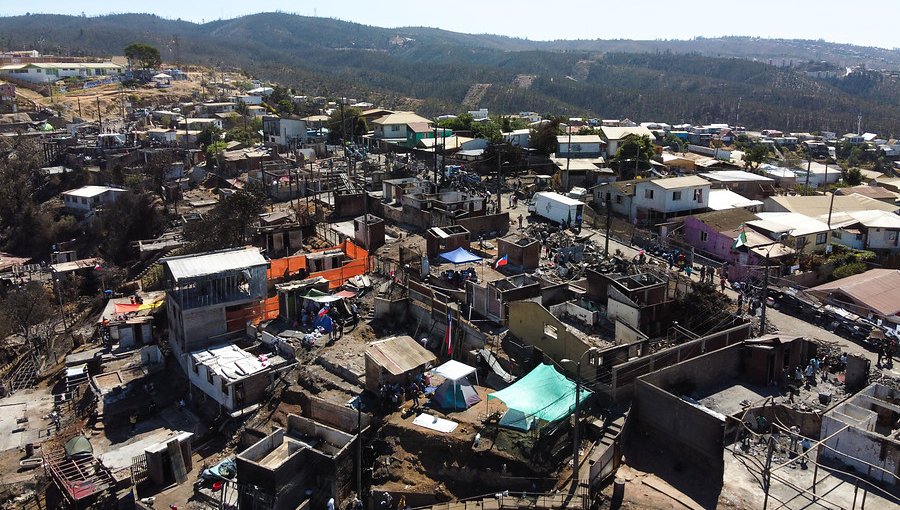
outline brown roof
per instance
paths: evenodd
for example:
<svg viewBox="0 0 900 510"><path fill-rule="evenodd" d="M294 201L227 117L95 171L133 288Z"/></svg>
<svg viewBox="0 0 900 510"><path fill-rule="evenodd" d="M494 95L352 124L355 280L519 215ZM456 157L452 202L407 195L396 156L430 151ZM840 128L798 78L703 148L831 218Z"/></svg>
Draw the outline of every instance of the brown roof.
<svg viewBox="0 0 900 510"><path fill-rule="evenodd" d="M742 208L736 208L719 211L705 213L694 215L695 218L707 225L716 231L722 233L732 231L739 229L740 225L758 219L756 215Z"/></svg>
<svg viewBox="0 0 900 510"><path fill-rule="evenodd" d="M839 189L835 192L838 196L843 195L849 195L855 193L877 200L896 200L898 195L880 186L864 185L859 185L857 186Z"/></svg>
<svg viewBox="0 0 900 510"><path fill-rule="evenodd" d="M849 299L856 305L884 316L896 315L900 310L900 270L890 269L872 269L863 273L847 277L811 288L807 292L818 298L827 298L838 292L837 300Z"/></svg>
<svg viewBox="0 0 900 510"><path fill-rule="evenodd" d="M639 182L639 180L627 180L623 181L614 181L609 184L620 193L627 196L633 196L635 193L635 183Z"/></svg>
<svg viewBox="0 0 900 510"><path fill-rule="evenodd" d="M366 349L366 356L393 375L397 376L418 368L436 360L435 356L409 336L399 336L374 342L368 345Z"/></svg>

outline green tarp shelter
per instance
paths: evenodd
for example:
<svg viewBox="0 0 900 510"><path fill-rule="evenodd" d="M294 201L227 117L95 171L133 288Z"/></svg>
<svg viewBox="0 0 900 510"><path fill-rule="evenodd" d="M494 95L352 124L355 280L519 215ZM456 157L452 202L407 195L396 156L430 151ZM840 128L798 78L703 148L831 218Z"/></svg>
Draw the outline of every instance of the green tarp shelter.
<svg viewBox="0 0 900 510"><path fill-rule="evenodd" d="M497 392L488 395L488 400L500 399L509 409L500 420L500 425L521 430L528 430L533 427L536 420L552 422L565 418L574 411L576 392L576 384L561 374L551 365L541 364L511 386ZM584 402L590 396L591 392L582 388L580 401Z"/></svg>
<svg viewBox="0 0 900 510"><path fill-rule="evenodd" d="M92 455L93 449L88 439L84 436L75 436L66 442L64 447L67 458L86 456Z"/></svg>

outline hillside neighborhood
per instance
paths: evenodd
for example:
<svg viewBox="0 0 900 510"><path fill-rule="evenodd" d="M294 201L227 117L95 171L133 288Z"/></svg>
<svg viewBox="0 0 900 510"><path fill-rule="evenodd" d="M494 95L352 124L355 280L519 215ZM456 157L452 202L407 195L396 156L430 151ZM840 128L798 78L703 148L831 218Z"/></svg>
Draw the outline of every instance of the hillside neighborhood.
<svg viewBox="0 0 900 510"><path fill-rule="evenodd" d="M427 115L346 91L321 97L236 70L164 61L155 47L135 42L116 56L52 56L30 49L0 52L0 269L0 507L12 509L78 508L444 510L655 508L900 508L900 299L900 142L894 133L864 132L865 118L830 131L794 132L782 125L740 126L730 115L689 123L673 119L573 117L563 112L493 111L482 107Z"/></svg>

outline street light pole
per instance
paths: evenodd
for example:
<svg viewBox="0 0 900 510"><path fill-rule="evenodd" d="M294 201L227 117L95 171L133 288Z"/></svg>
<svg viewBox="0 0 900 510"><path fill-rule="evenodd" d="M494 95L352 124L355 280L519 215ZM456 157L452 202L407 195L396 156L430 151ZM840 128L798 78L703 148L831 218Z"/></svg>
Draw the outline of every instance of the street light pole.
<svg viewBox="0 0 900 510"><path fill-rule="evenodd" d="M581 380L580 371L581 365L585 357L590 353L600 351L595 347L590 347L581 355L576 364L576 393L573 432L574 443L573 448L573 471L572 475L573 483L573 488L577 488L579 481L580 433L580 391ZM561 362L572 362L572 360L562 358Z"/></svg>

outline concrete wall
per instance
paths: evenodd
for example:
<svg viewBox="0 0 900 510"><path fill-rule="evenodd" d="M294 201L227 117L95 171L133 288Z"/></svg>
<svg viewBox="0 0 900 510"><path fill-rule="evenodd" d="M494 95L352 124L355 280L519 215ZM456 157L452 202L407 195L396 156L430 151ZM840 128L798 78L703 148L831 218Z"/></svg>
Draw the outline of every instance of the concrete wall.
<svg viewBox="0 0 900 510"><path fill-rule="evenodd" d="M315 396L304 393L301 399L301 405L303 416L323 424L328 425L346 433L355 433L357 428L357 421L359 420L364 428L368 427L372 422L372 418L369 414L365 413L358 415L356 410L348 407L334 404Z"/></svg>
<svg viewBox="0 0 900 510"><path fill-rule="evenodd" d="M470 233L473 238L477 238L480 235L486 235L491 233L500 234L505 234L509 229L509 212L475 217L456 220L456 224L465 227Z"/></svg>
<svg viewBox="0 0 900 510"><path fill-rule="evenodd" d="M653 435L669 445L671 452L686 460L696 460L698 466L706 466L720 484L724 469L724 461L723 456L725 421L721 418L692 405L640 378L636 383L633 403L634 423L640 431Z"/></svg>
<svg viewBox="0 0 900 510"><path fill-rule="evenodd" d="M509 309L509 329L510 333L521 340L523 344L539 349L548 357L558 364L564 359L577 360L590 346L569 330L566 325L540 304L530 301L510 302ZM587 378L594 378L596 374L583 375ZM583 366L583 371L591 372Z"/></svg>
<svg viewBox="0 0 900 510"><path fill-rule="evenodd" d="M640 325L640 311L639 307L634 306L622 300L618 300L614 297L610 295L607 305L607 320L621 322L635 329L639 329Z"/></svg>

